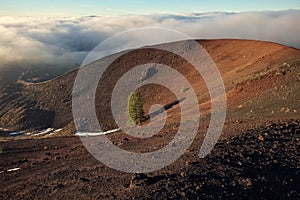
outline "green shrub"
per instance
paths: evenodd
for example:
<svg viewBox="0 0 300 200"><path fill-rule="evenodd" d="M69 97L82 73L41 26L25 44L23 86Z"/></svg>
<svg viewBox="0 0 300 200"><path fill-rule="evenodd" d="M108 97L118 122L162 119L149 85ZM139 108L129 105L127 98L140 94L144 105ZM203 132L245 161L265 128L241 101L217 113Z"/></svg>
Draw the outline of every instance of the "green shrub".
<svg viewBox="0 0 300 200"><path fill-rule="evenodd" d="M180 90L181 90L182 93L186 92L188 89L187 87L183 86L182 86Z"/></svg>
<svg viewBox="0 0 300 200"><path fill-rule="evenodd" d="M138 92L134 92L129 96L128 103L128 109L130 120L131 121L136 124L139 124L145 119L144 114L143 105L143 101L140 94Z"/></svg>

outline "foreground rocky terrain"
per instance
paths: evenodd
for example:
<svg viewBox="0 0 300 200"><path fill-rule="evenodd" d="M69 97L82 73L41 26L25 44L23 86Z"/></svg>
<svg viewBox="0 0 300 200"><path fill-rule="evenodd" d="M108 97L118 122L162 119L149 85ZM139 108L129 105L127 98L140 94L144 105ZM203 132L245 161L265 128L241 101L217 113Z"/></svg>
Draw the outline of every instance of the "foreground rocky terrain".
<svg viewBox="0 0 300 200"><path fill-rule="evenodd" d="M146 174L129 174L113 170L105 166L93 158L84 147L78 137L61 137L33 140L12 140L8 142L1 142L2 153L0 155L0 165L1 199L38 199L42 198L61 199L69 198L74 199L165 199L179 198L184 199L300 199L300 120L289 120L284 122L269 123L258 125L253 129L236 133L232 128L224 130L227 132L208 156L203 159L197 158L198 150L197 145L201 139L196 140L190 149L175 163L161 170ZM139 145L133 140L117 137L117 140L112 134L111 138L127 146L133 151L141 149ZM148 142L148 148L162 141L158 139ZM6 171L14 168L20 168L15 171Z"/></svg>

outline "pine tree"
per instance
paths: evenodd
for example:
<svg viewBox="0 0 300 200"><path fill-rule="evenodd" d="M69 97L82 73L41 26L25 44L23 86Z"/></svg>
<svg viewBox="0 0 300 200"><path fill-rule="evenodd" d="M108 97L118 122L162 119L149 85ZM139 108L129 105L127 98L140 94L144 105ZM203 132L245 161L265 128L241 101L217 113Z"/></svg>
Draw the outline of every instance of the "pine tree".
<svg viewBox="0 0 300 200"><path fill-rule="evenodd" d="M133 92L129 97L128 102L128 106L129 116L132 122L134 122L136 124L140 124L144 119L143 101L140 94L137 92Z"/></svg>

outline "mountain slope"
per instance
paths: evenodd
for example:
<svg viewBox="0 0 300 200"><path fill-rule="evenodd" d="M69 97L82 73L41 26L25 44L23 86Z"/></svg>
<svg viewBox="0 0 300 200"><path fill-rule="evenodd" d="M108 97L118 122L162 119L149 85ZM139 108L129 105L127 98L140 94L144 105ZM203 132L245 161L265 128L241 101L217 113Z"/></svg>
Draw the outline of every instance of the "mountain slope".
<svg viewBox="0 0 300 200"><path fill-rule="evenodd" d="M272 118L276 119L285 118L299 118L300 84L300 50L272 43L247 40L200 40L199 43L205 48L219 68L226 88L228 105L227 120L246 120ZM52 80L40 83L28 83L20 81L17 86L3 87L0 98L0 126L13 130L19 130L50 127L59 128L67 126L70 132L74 132L72 118L72 90L77 71L77 69ZM156 49L140 49L127 53L116 60L109 67L101 80L101 90L98 86L96 100L97 115L103 129L110 129L116 126L113 120L110 109L110 100L112 89L119 78L132 67L151 62L163 64L173 67L186 77L196 92L202 114L205 115L209 113L210 105L209 95L204 81L195 71L189 63L175 55ZM147 113L151 105L159 103L166 106L177 99L166 88L149 85L139 89L145 102L144 107ZM179 122L181 116L177 105L168 110L169 123Z"/></svg>

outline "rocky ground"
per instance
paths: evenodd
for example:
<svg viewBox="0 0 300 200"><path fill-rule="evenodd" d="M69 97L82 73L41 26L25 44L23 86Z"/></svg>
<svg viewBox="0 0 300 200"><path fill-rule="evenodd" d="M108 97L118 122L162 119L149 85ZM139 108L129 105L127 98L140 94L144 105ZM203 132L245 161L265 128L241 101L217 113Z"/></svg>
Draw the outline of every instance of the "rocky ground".
<svg viewBox="0 0 300 200"><path fill-rule="evenodd" d="M191 147L178 161L167 167L155 172L144 174L130 174L113 170L103 165L89 154L78 137L61 137L25 140L12 140L0 143L2 153L0 155L0 180L1 184L0 191L1 199L41 199L45 198L58 199L70 198L75 199L172 199L176 198L189 199L300 199L300 120L290 120L282 122L270 123L258 126L254 129L246 130L238 134L229 134L221 139L210 154L202 160L197 157L198 148ZM140 148L136 142L127 138L121 140L134 150ZM7 171L14 168L20 168L14 171ZM234 131L233 124L231 129L226 129ZM156 143L160 140L152 140ZM150 141L149 146L153 146Z"/></svg>

